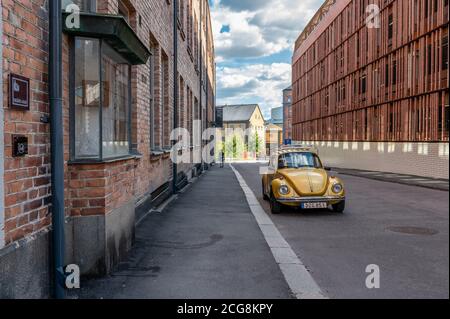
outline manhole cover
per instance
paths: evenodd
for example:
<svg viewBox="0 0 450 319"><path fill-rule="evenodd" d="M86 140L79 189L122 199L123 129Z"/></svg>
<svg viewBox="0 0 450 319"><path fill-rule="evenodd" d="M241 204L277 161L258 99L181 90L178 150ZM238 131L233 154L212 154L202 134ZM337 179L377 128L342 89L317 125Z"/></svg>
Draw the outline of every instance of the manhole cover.
<svg viewBox="0 0 450 319"><path fill-rule="evenodd" d="M436 230L428 228L416 227L388 227L387 229L390 231L398 233L414 235L427 235L429 236L438 234L439 232Z"/></svg>

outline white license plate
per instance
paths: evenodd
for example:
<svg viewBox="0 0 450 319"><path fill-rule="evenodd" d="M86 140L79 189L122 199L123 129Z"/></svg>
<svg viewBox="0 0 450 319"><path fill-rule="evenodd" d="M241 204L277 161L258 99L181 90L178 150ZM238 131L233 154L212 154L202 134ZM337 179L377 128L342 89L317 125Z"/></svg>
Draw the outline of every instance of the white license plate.
<svg viewBox="0 0 450 319"><path fill-rule="evenodd" d="M328 204L325 202L313 202L311 203L303 203L301 204L301 208L306 209L323 209L328 208Z"/></svg>

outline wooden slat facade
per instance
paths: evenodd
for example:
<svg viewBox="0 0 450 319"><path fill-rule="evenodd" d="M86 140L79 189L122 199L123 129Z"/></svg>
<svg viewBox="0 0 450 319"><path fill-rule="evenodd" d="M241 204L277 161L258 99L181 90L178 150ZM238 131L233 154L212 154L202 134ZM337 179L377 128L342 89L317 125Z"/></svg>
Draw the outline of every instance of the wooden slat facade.
<svg viewBox="0 0 450 319"><path fill-rule="evenodd" d="M391 141L404 142L425 141L436 142L449 140L448 11L448 0L369 0L352 0L344 7L335 5L327 9L322 20L316 28L325 30L319 34L311 33L315 40L308 39L309 47L297 40L293 63L293 139L317 141ZM380 28L367 28L366 23L366 8L368 4L377 4L380 9ZM326 15L337 16L331 21L327 21ZM328 23L325 29L320 23ZM338 14L331 10L341 10Z"/></svg>

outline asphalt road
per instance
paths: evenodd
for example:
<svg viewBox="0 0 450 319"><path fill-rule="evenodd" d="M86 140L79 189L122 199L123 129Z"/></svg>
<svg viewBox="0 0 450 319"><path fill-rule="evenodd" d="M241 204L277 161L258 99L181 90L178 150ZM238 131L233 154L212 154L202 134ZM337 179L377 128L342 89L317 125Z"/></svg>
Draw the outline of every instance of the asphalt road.
<svg viewBox="0 0 450 319"><path fill-rule="evenodd" d="M239 171L283 236L310 271L313 277L323 291L331 298L449 298L449 199L448 192L373 180L359 177L341 175L347 188L347 208L344 215L336 214L326 210L316 211L303 211L289 210L279 215L270 215L269 204L262 199L261 190L260 164L234 164L233 166ZM379 265L380 270L381 288L368 290L365 284L367 275L366 267L371 264ZM405 230L412 233L397 232Z"/></svg>

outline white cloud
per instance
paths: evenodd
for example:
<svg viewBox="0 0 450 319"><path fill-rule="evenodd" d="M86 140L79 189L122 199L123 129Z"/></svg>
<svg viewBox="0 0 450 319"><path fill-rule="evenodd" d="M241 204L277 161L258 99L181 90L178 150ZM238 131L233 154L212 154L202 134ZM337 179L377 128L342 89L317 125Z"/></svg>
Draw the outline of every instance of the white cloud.
<svg viewBox="0 0 450 319"><path fill-rule="evenodd" d="M282 106L282 90L291 85L291 67L289 58L281 63L273 63L272 56L282 52L284 57L287 50L293 50L295 41L302 30L323 2L323 0L213 0L211 9L216 53L216 62L220 65L217 71L218 105L225 104L258 103L261 107L266 118L270 119L270 108Z"/></svg>
<svg viewBox="0 0 450 319"><path fill-rule="evenodd" d="M219 61L226 61L247 58L256 58L269 56L287 49L292 49L295 41L300 32L321 4L323 0L246 0L215 0L212 9L212 16L216 50ZM230 32L221 33L223 25L230 26Z"/></svg>
<svg viewBox="0 0 450 319"><path fill-rule="evenodd" d="M275 63L271 64L251 64L240 67L222 67L218 69L217 78L220 89L220 93L218 97L218 105L250 103L258 103L261 107L266 119L270 119L270 108L282 106L282 90L290 85L291 81L291 65L286 63Z"/></svg>

